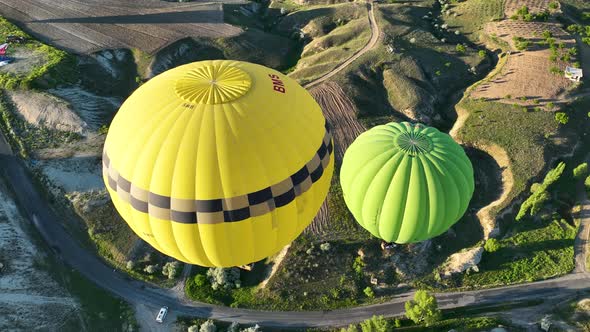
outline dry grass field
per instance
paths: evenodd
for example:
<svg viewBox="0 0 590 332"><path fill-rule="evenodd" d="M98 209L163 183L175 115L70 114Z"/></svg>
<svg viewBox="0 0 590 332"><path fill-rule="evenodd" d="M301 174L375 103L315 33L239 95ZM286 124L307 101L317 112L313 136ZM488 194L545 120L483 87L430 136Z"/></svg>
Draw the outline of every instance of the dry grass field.
<svg viewBox="0 0 590 332"><path fill-rule="evenodd" d="M548 70L555 64L549 60L549 50L542 50L540 51L520 52L509 55L506 64L496 76L490 80L478 86L472 93L472 98L484 98L509 103L514 103L526 105L537 106L556 101L559 95L567 89L572 86L572 82L568 80L561 75L552 73ZM562 64L557 67L566 67Z"/></svg>
<svg viewBox="0 0 590 332"><path fill-rule="evenodd" d="M556 102L561 94L573 86L572 82L564 78L562 74L555 74L550 72L551 67L555 67L562 71L570 64L560 60L553 63L550 59L551 53L547 46L536 44L543 41L542 33L548 30L556 40L556 43L564 43L566 49L575 46L576 41L556 23L505 20L498 22L489 22L484 29L486 34L500 38L510 44L512 49L517 50L513 37L520 37L529 41L530 45L527 50L518 52L514 51L507 55L506 61L497 74L477 87L471 95L475 98L485 98L493 101L530 106L541 106L549 102Z"/></svg>
<svg viewBox="0 0 590 332"><path fill-rule="evenodd" d="M225 37L239 34L242 29L223 23L223 11L220 3L175 3L152 0L90 0L86 1L74 0L53 1L49 0L0 0L0 14L7 18L21 23L25 29L44 41L75 53L87 53L104 48L136 48L151 54L172 42L185 37Z"/></svg>

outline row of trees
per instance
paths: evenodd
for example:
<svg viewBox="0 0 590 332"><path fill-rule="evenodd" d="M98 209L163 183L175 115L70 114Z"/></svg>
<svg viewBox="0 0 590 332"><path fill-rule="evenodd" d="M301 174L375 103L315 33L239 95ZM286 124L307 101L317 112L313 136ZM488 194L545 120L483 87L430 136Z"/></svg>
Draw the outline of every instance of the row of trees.
<svg viewBox="0 0 590 332"><path fill-rule="evenodd" d="M188 328L188 332L218 332L224 331L217 328L216 323L211 320L207 320L206 322L200 325L193 325ZM257 332L261 331L259 325L254 326L241 329L237 322L233 322L225 331L230 332Z"/></svg>
<svg viewBox="0 0 590 332"><path fill-rule="evenodd" d="M533 183L530 190L531 194L523 203L520 208L519 212L516 217L517 222L527 215L534 216L538 214L543 208L553 197L551 190L555 183L560 180L567 165L563 162L560 162L555 168L550 170L546 175L542 183ZM587 189L590 184L590 180L586 177L590 174L590 170L587 163L582 163L573 169L571 177L574 181L573 183L578 183L586 178L585 182ZM489 252L488 248L484 248Z"/></svg>

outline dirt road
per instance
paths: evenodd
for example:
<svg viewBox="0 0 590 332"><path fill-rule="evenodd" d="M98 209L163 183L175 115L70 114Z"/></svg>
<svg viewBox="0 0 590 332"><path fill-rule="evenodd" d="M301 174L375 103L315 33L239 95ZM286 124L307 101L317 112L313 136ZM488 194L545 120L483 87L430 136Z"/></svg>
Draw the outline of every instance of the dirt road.
<svg viewBox="0 0 590 332"><path fill-rule="evenodd" d="M240 28L224 23L221 2L214 1L204 2L178 3L153 0L88 0L84 1L80 0L0 0L0 14L20 24L29 32L43 41L75 53L88 53L105 48L137 48L151 54L170 43L185 37L209 37L216 38L235 35L241 32Z"/></svg>
<svg viewBox="0 0 590 332"><path fill-rule="evenodd" d="M317 79L306 84L305 87L308 89L321 83L327 80L335 75L345 68L364 54L375 47L380 35L380 31L375 19L374 12L374 5L372 1L367 1L368 11L368 17L370 22L371 32L371 37L367 45L357 52L352 56L329 72L325 74Z"/></svg>
<svg viewBox="0 0 590 332"><path fill-rule="evenodd" d="M580 203L580 209L574 216L574 218L579 219L580 223L577 236L576 236L574 245L575 259L575 266L574 273L588 273L588 268L586 262L586 258L588 255L588 242L590 238L590 200L583 184L580 182L578 186L578 200ZM585 160L590 163L590 155L588 155Z"/></svg>

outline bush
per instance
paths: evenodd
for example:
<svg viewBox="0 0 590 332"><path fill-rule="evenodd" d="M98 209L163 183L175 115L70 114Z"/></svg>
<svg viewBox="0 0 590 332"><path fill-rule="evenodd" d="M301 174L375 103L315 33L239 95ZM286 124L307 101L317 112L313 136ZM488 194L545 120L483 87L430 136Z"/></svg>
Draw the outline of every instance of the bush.
<svg viewBox="0 0 590 332"><path fill-rule="evenodd" d="M442 314L438 307L437 301L434 296L423 290L417 290L412 301L411 299L405 303L406 314L407 318L418 324L422 324L429 326L437 322L442 318Z"/></svg>
<svg viewBox="0 0 590 332"><path fill-rule="evenodd" d="M548 172L541 184L534 184L531 188L532 195L523 202L517 215L515 220L520 221L530 210L530 216L536 215L542 208L547 201L549 201L551 197L548 190L552 184L559 180L566 166L565 162L560 162L556 167Z"/></svg>
<svg viewBox="0 0 590 332"><path fill-rule="evenodd" d="M129 270L133 270L135 266L135 264L132 260L128 260L126 264L126 268Z"/></svg>
<svg viewBox="0 0 590 332"><path fill-rule="evenodd" d="M479 57L483 59L484 58L485 58L487 54L485 50L480 50L478 53Z"/></svg>
<svg viewBox="0 0 590 332"><path fill-rule="evenodd" d="M320 250L326 252L324 251L329 251L331 247L330 243L329 243L325 242L327 243L322 243L320 246Z"/></svg>
<svg viewBox="0 0 590 332"><path fill-rule="evenodd" d="M493 238L490 238L485 242L484 249L487 252L491 253L497 251L501 247L500 243L497 239Z"/></svg>
<svg viewBox="0 0 590 332"><path fill-rule="evenodd" d="M586 191L588 195L589 200L590 198L590 176L588 176L585 181L584 183L585 185Z"/></svg>
<svg viewBox="0 0 590 332"><path fill-rule="evenodd" d="M459 53L464 54L466 52L466 48L465 46L461 44L457 44L456 47L456 51Z"/></svg>
<svg viewBox="0 0 590 332"><path fill-rule="evenodd" d="M174 279L177 275L179 271L180 266L180 262L176 261L172 261L174 262L168 262L163 266L162 270L162 274L168 277L168 279Z"/></svg>
<svg viewBox="0 0 590 332"><path fill-rule="evenodd" d="M363 291L366 296L370 298L374 298L375 295L373 290L370 286L366 287Z"/></svg>
<svg viewBox="0 0 590 332"><path fill-rule="evenodd" d="M555 120L560 124L564 124L564 125L568 123L569 121L569 117L566 113L562 112L557 112L555 115Z"/></svg>
<svg viewBox="0 0 590 332"><path fill-rule="evenodd" d="M391 327L388 321L382 316L373 316L372 318L368 319L363 322L360 323L361 329L362 332L387 332L391 331Z"/></svg>
<svg viewBox="0 0 590 332"><path fill-rule="evenodd" d="M106 135L108 133L109 127L110 126L105 125L101 125L98 129L98 134L102 135Z"/></svg>
<svg viewBox="0 0 590 332"><path fill-rule="evenodd" d="M365 264L361 256L357 256L353 264L353 269L356 273L357 275L362 276L363 272L363 268L365 267Z"/></svg>
<svg viewBox="0 0 590 332"><path fill-rule="evenodd" d="M196 286L201 287L205 286L207 283L207 278L205 275L201 274L196 274L194 278L194 283L195 281Z"/></svg>
<svg viewBox="0 0 590 332"><path fill-rule="evenodd" d="M200 326L199 332L216 332L217 330L217 328L212 320L208 320Z"/></svg>
<svg viewBox="0 0 590 332"><path fill-rule="evenodd" d="M260 331L260 327L257 323L255 326L251 327L241 330L241 332L258 332Z"/></svg>
<svg viewBox="0 0 590 332"><path fill-rule="evenodd" d="M212 289L215 290L222 288L226 289L239 288L241 287L240 274L240 270L237 268L221 268L217 267L215 268L210 268L207 272L207 276L211 284Z"/></svg>
<svg viewBox="0 0 590 332"><path fill-rule="evenodd" d="M152 274L156 272L158 268L158 266L156 265L149 265L144 268L144 272L149 273L147 274Z"/></svg>
<svg viewBox="0 0 590 332"><path fill-rule="evenodd" d="M230 326L228 327L227 332L238 332L239 330L239 324L236 322L232 322Z"/></svg>
<svg viewBox="0 0 590 332"><path fill-rule="evenodd" d="M573 175L576 180L580 180L587 176L589 171L587 163L583 163L579 165L573 170Z"/></svg>

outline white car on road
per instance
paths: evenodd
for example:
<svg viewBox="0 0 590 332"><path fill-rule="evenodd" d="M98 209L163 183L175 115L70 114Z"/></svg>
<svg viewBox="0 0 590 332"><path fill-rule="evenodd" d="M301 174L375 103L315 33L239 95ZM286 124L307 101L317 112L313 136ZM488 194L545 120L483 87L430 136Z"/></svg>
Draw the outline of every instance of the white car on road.
<svg viewBox="0 0 590 332"><path fill-rule="evenodd" d="M161 308L156 318L156 321L160 323L162 323L164 320L166 316L168 311L168 307L166 306L165 306Z"/></svg>

